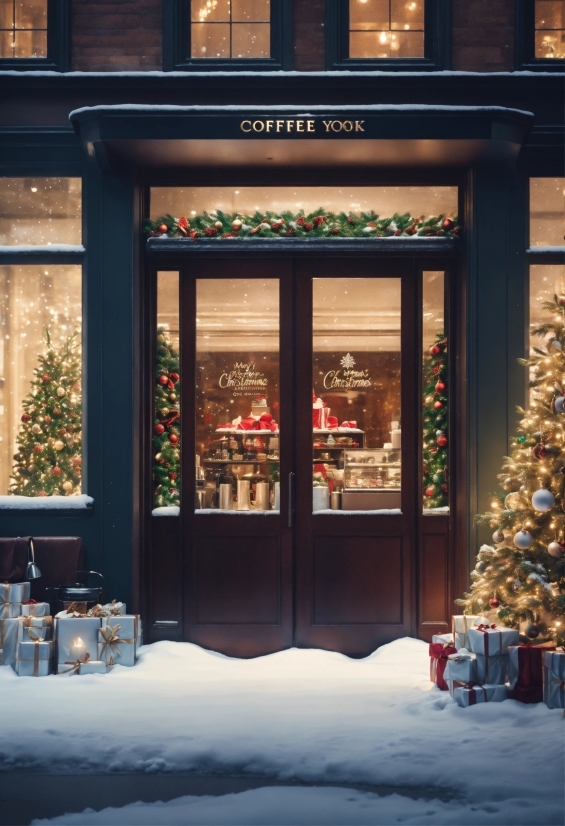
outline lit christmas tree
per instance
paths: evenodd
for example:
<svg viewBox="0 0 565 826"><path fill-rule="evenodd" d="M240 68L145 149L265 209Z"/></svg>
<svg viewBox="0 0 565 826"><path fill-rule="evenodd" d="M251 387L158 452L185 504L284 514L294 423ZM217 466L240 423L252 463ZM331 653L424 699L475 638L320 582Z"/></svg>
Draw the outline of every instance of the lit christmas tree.
<svg viewBox="0 0 565 826"><path fill-rule="evenodd" d="M10 494L27 496L76 495L81 494L81 474L82 416L81 393L81 349L80 334L76 332L67 338L59 345L52 344L50 333L46 330L46 353L38 357L39 366L33 370L35 377L31 382L31 391L22 403L23 411L18 439L18 451L15 455Z"/></svg>
<svg viewBox="0 0 565 826"><path fill-rule="evenodd" d="M479 613L496 608L499 620L505 625L516 627L523 623L526 637L564 641L565 603L565 391L563 383L565 376L565 296L555 296L552 302L544 302L543 307L552 313L553 318L532 333L543 340L543 346L534 348L530 357L519 362L530 368L531 401L529 410L517 409L522 418L518 426L518 433L512 440L512 455L503 459L503 471L499 476L503 492L496 494L491 503L492 511L477 518L494 529L492 546L484 545L480 550L475 570L471 573L471 590L459 604L463 604L467 613Z"/></svg>
<svg viewBox="0 0 565 826"><path fill-rule="evenodd" d="M429 356L426 360L424 374L423 433L423 505L425 509L444 507L448 505L448 438L447 433L448 421L447 374L447 342L444 333L439 333L429 352Z"/></svg>
<svg viewBox="0 0 565 826"><path fill-rule="evenodd" d="M155 488L154 503L155 507L179 505L180 495L180 424L179 391L179 355L173 346L168 331L164 326L159 326L157 333L156 381L154 395L154 433L153 440L155 453L154 458L154 480Z"/></svg>

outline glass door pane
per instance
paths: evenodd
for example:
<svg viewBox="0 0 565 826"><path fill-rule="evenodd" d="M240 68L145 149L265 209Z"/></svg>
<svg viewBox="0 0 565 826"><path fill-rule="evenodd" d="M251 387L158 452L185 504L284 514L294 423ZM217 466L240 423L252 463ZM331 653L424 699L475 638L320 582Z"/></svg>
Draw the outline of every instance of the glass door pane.
<svg viewBox="0 0 565 826"><path fill-rule="evenodd" d="M196 392L196 511L255 513L279 510L280 485L279 470L280 446L279 279L219 279L197 279L196 293L197 315L196 349L197 357Z"/></svg>
<svg viewBox="0 0 565 826"><path fill-rule="evenodd" d="M313 509L315 513L338 511L376 511L401 509L401 391L400 382L401 360L401 278L318 278L313 280L313 397L312 401L313 439Z"/></svg>

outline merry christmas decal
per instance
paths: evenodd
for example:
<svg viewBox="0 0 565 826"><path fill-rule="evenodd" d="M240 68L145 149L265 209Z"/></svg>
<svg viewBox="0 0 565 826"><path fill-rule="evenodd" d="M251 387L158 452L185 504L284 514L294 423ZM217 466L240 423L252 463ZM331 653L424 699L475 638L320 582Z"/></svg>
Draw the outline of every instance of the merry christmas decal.
<svg viewBox="0 0 565 826"><path fill-rule="evenodd" d="M255 363L251 362L235 362L231 370L222 373L219 379L219 387L223 389L231 389L233 396L242 396L255 395L260 391L266 392L268 384L268 379L264 373L256 369Z"/></svg>
<svg viewBox="0 0 565 826"><path fill-rule="evenodd" d="M323 383L325 389L335 389L346 390L364 388L368 388L372 386L368 370L364 370L354 369L356 364L355 359L348 352L340 361L341 369L328 371L324 376Z"/></svg>

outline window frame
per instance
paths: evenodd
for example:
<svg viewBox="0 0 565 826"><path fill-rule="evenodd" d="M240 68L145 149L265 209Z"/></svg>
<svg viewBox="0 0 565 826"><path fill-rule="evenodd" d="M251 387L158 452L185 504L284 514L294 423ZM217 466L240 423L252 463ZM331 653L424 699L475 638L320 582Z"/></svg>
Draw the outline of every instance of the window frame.
<svg viewBox="0 0 565 826"><path fill-rule="evenodd" d="M21 71L46 70L64 72L69 71L69 0L47 0L47 57L41 58L22 57L0 58L0 70L12 70Z"/></svg>
<svg viewBox="0 0 565 826"><path fill-rule="evenodd" d="M424 56L420 58L349 58L349 0L326 0L326 70L383 71L435 71L449 69L451 64L451 0L426 0L424 24Z"/></svg>
<svg viewBox="0 0 565 826"><path fill-rule="evenodd" d="M210 71L265 71L288 70L292 68L293 43L292 38L292 3L287 0L271 0L271 58L194 58L190 56L191 34L190 5L191 0L164 0L163 5L163 71L205 72Z"/></svg>
<svg viewBox="0 0 565 826"><path fill-rule="evenodd" d="M515 62L517 70L548 72L565 72L565 59L535 58L535 0L524 0L516 4L515 47Z"/></svg>

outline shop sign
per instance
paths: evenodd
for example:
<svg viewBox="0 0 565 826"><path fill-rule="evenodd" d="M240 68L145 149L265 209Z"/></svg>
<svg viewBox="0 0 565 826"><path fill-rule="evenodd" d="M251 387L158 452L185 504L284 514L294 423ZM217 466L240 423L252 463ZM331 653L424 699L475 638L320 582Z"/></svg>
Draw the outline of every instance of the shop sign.
<svg viewBox="0 0 565 826"><path fill-rule="evenodd" d="M259 118L242 120L240 124L241 133L254 135L261 134L279 134L290 135L299 133L320 135L329 134L339 134L346 137L348 134L365 133L365 120L359 119L349 119L311 118L269 119Z"/></svg>
<svg viewBox="0 0 565 826"><path fill-rule="evenodd" d="M356 362L349 352L340 361L340 369L328 371L325 375L323 380L324 388L328 390L332 389L347 390L368 388L372 386L368 370L363 370L355 369Z"/></svg>
<svg viewBox="0 0 565 826"><path fill-rule="evenodd" d="M256 395L257 393L266 392L268 384L268 379L263 372L256 369L256 365L252 362L235 362L232 368L222 373L219 379L219 387L222 389L227 389L232 391L233 396L239 396Z"/></svg>

